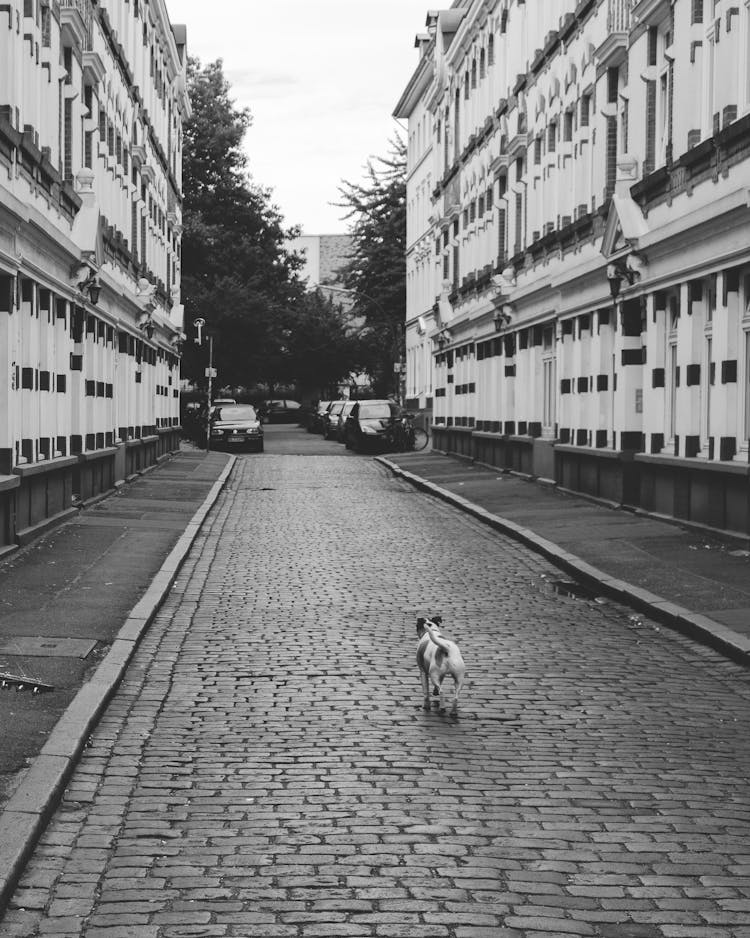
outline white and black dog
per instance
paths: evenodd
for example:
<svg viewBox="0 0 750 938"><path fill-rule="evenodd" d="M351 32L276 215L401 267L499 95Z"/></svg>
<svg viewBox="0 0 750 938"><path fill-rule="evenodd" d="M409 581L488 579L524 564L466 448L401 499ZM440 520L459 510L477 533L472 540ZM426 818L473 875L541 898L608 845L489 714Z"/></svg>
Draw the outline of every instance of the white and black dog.
<svg viewBox="0 0 750 938"><path fill-rule="evenodd" d="M457 710L458 698L466 676L466 666L457 644L442 637L438 628L442 621L442 617L436 615L430 619L418 617L416 627L418 642L416 656L420 674L426 709L430 707L430 686L432 686L432 694L439 698L443 681L449 675L453 678L454 684L453 710Z"/></svg>

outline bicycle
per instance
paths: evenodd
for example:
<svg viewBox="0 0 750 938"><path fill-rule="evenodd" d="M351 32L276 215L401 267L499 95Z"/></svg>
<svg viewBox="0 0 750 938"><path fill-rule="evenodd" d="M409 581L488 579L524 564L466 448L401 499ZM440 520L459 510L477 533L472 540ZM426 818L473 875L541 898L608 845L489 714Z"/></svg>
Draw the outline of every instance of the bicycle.
<svg viewBox="0 0 750 938"><path fill-rule="evenodd" d="M429 434L425 429L414 424L414 414L406 412L392 419L386 441L397 451L420 451L426 448L429 442Z"/></svg>

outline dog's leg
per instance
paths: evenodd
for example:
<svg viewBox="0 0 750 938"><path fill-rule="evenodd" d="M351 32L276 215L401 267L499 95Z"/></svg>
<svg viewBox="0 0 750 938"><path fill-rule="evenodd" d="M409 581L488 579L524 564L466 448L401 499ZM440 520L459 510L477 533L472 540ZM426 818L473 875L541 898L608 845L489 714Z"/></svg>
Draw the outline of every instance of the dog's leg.
<svg viewBox="0 0 750 938"><path fill-rule="evenodd" d="M445 672L441 673L440 669L436 667L430 671L430 682L433 688L432 693L434 698L437 698L436 702L439 708L441 705L442 686L445 676Z"/></svg>
<svg viewBox="0 0 750 938"><path fill-rule="evenodd" d="M429 677L421 667L420 669L420 679L422 687L424 706L425 710L430 708L430 688Z"/></svg>
<svg viewBox="0 0 750 938"><path fill-rule="evenodd" d="M458 708L459 695L465 680L465 672L460 672L454 675L454 698L452 707L452 711L455 713Z"/></svg>

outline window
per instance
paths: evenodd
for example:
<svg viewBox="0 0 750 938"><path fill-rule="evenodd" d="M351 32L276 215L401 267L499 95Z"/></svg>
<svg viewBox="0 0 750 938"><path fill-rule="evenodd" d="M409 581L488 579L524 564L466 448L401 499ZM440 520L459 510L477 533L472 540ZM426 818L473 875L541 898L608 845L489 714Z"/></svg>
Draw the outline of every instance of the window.
<svg viewBox="0 0 750 938"><path fill-rule="evenodd" d="M485 78L486 74L486 54L483 48L480 52L479 67L479 78L481 79Z"/></svg>
<svg viewBox="0 0 750 938"><path fill-rule="evenodd" d="M454 159L458 159L460 152L460 90L457 88L455 92L454 109Z"/></svg>
<svg viewBox="0 0 750 938"><path fill-rule="evenodd" d="M702 370L703 390L703 418L702 420L703 440L708 441L712 434L711 414L712 392L712 388L715 378L715 367L712 360L712 338L710 333L705 337L704 354L705 358Z"/></svg>
<svg viewBox="0 0 750 938"><path fill-rule="evenodd" d="M665 71L660 75L659 82L658 109L657 114L657 161L660 166L666 161L669 142L669 98L670 94L669 77L669 72Z"/></svg>
<svg viewBox="0 0 750 938"><path fill-rule="evenodd" d="M572 141L574 120L574 114L572 111L568 111L564 114L563 133L563 141L568 142Z"/></svg>
<svg viewBox="0 0 750 938"><path fill-rule="evenodd" d="M669 439L674 440L676 433L677 388L678 384L677 351L676 341L670 341L668 349L669 373L669 391L668 414Z"/></svg>
<svg viewBox="0 0 750 938"><path fill-rule="evenodd" d="M72 48L66 45L63 49L63 66L66 73L64 81L66 85L70 85L72 82Z"/></svg>
<svg viewBox="0 0 750 938"><path fill-rule="evenodd" d="M580 103L580 127L588 127L590 122L591 101L591 97L588 93L581 96Z"/></svg>
<svg viewBox="0 0 750 938"><path fill-rule="evenodd" d="M494 65L494 61L495 57L494 52L494 36L490 35L488 39L487 56L487 63L490 67Z"/></svg>
<svg viewBox="0 0 750 938"><path fill-rule="evenodd" d="M64 102L64 151L63 174L64 180L68 182L73 182L73 136L72 113L72 99L66 98Z"/></svg>
<svg viewBox="0 0 750 938"><path fill-rule="evenodd" d="M49 6L42 6L41 11L41 21L42 43L43 47L49 48L51 45L51 15Z"/></svg>

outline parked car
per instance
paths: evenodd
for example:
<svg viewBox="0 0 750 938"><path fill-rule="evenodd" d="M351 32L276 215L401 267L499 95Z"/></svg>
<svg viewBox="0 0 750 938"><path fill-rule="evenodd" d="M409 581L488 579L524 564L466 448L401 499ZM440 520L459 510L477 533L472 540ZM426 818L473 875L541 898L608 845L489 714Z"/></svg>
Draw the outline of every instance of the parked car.
<svg viewBox="0 0 750 938"><path fill-rule="evenodd" d="M310 420L307 427L308 432L317 433L323 433L325 426L325 416L328 408L332 402L330 401L320 401L313 409Z"/></svg>
<svg viewBox="0 0 750 938"><path fill-rule="evenodd" d="M340 443L345 443L345 427L346 421L356 402L354 401L346 401L339 414L337 420L334 434L334 438Z"/></svg>
<svg viewBox="0 0 750 938"><path fill-rule="evenodd" d="M347 419L345 429L345 441L347 446L361 452L365 450L383 446L386 440L389 427L393 418L398 416L400 412L397 404L389 400L370 399L356 402Z"/></svg>
<svg viewBox="0 0 750 938"><path fill-rule="evenodd" d="M263 429L258 415L254 407L248 404L221 404L213 408L210 421L210 444L212 448L247 448L261 453L264 449L264 440Z"/></svg>
<svg viewBox="0 0 750 938"><path fill-rule="evenodd" d="M338 421L338 417L346 401L344 400L336 400L331 403L325 415L324 422L323 436L327 440L333 438L336 431Z"/></svg>
<svg viewBox="0 0 750 938"><path fill-rule="evenodd" d="M302 405L297 401L286 399L276 399L265 401L262 406L262 414L267 423L295 423L299 422L302 410Z"/></svg>

